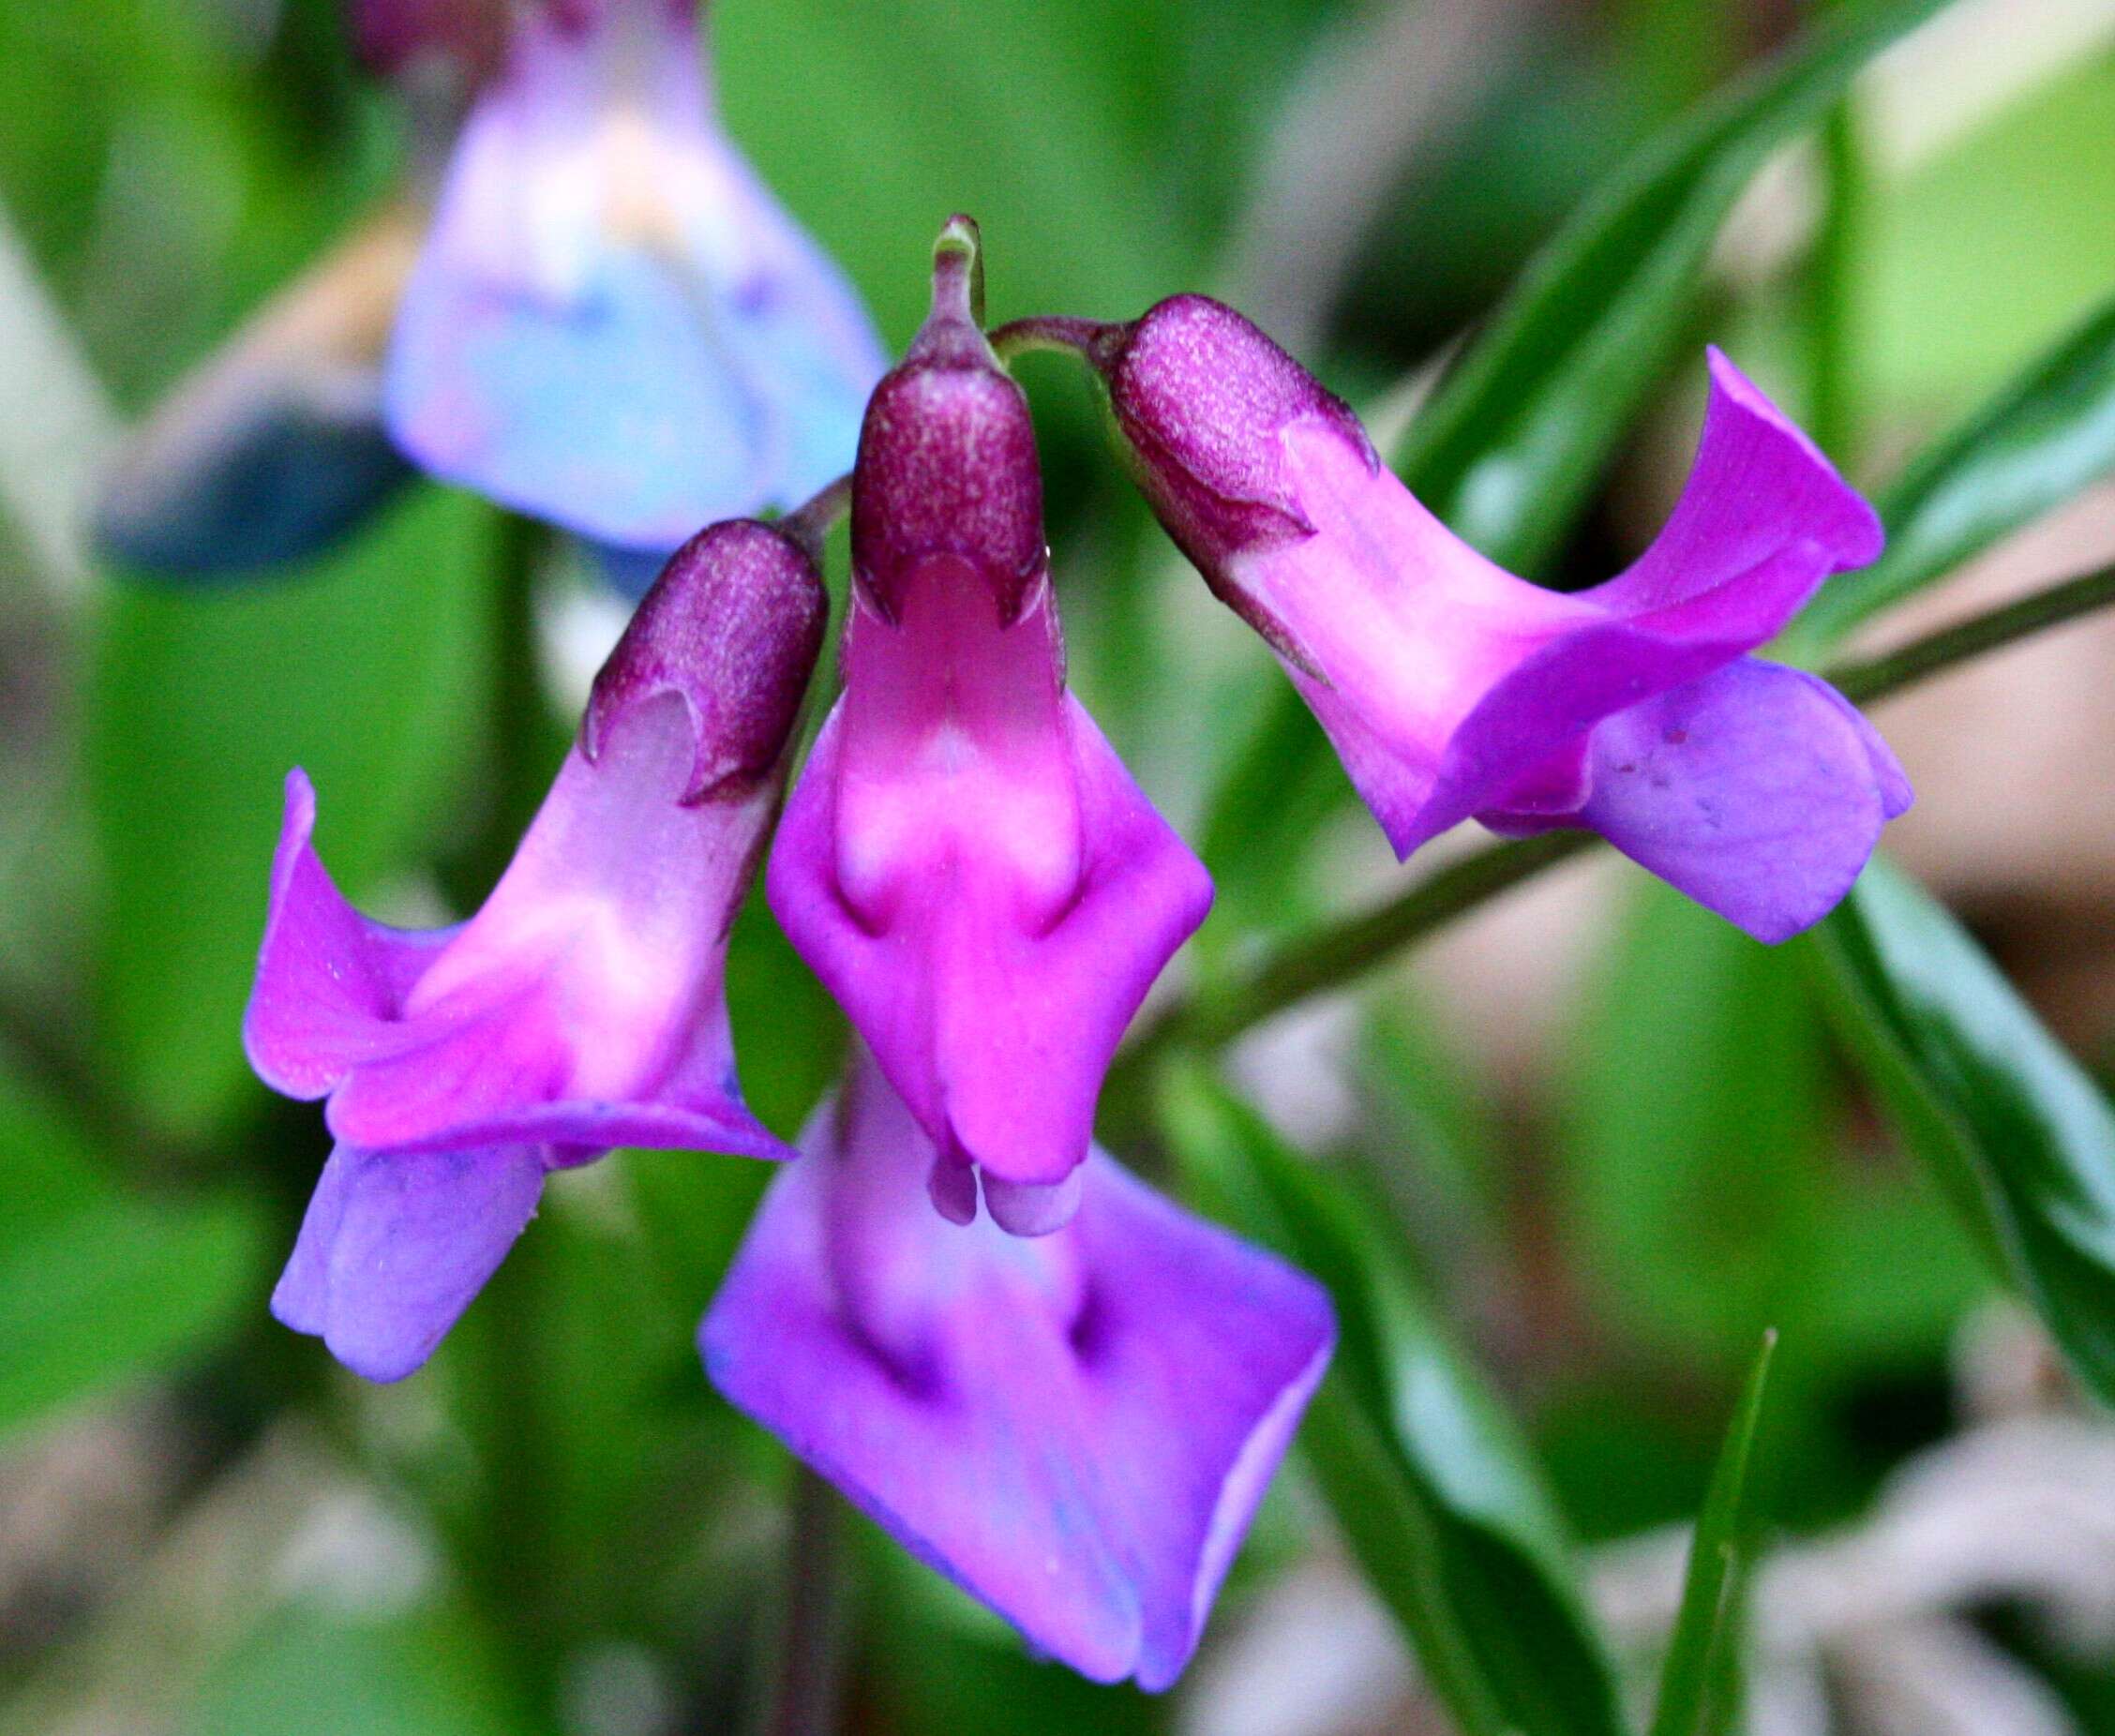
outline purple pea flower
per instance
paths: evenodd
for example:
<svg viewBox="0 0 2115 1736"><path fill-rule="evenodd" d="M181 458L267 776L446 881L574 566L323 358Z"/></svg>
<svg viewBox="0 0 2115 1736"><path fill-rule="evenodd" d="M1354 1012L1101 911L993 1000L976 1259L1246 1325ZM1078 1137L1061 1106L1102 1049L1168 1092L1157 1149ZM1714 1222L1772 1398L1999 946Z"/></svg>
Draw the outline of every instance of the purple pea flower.
<svg viewBox="0 0 2115 1736"><path fill-rule="evenodd" d="M1199 296L1165 301L1132 326L1108 330L1091 345L1140 484L1167 529L1222 597L1268 639L1401 857L1470 816L1508 836L1582 826L1754 936L1778 941L1815 922L1840 900L1912 793L1890 750L1844 697L1817 677L1747 655L1774 636L1827 576L1874 561L1883 542L1879 519L1810 442L1719 352L1710 352L1711 397L1700 451L1675 513L1645 554L1622 576L1576 595L1552 592L1508 575L1448 531L1379 460L1354 414L1237 312Z"/></svg>
<svg viewBox="0 0 2115 1736"><path fill-rule="evenodd" d="M805 500L846 468L862 405L884 363L865 313L833 264L790 219L720 130L703 64L695 0L540 0L518 19L502 70L484 87L456 145L430 233L405 296L385 371L385 420L399 443L423 468L614 548L666 553L703 522Z"/></svg>
<svg viewBox="0 0 2115 1736"><path fill-rule="evenodd" d="M789 1154L742 1105L722 986L727 936L775 807L784 753L820 641L827 605L809 553L777 530L729 522L705 531L672 559L596 681L579 737L495 891L469 922L430 933L393 929L361 917L338 893L310 846L316 801L305 775L293 771L244 1042L267 1085L296 1099L323 1099L335 1145L272 1304L293 1329L321 1335L345 1365L376 1381L399 1379L423 1364L532 1216L548 1171L589 1162L615 1145L709 1149L771 1159Z"/></svg>
<svg viewBox="0 0 2115 1736"><path fill-rule="evenodd" d="M862 405L884 361L863 309L837 269L781 208L718 127L691 0L352 0L352 22L363 60L407 91L422 140L455 141L434 210L430 170L264 308L155 409L123 449L95 504L98 539L118 560L157 577L234 578L321 553L365 520L421 467L586 538L610 581L635 597L698 525L802 501L845 470L853 452Z"/></svg>
<svg viewBox="0 0 2115 1736"><path fill-rule="evenodd" d="M1160 970L1209 907L1209 877L1137 787L1066 683L1042 527L1040 476L1026 398L999 367L973 317L974 232L960 218L942 239L932 314L900 367L878 386L865 418L852 486L853 595L843 661L846 692L820 734L779 828L766 880L770 904L794 946L841 1003L939 1154L932 1178L935 1201L960 1222L975 1217L981 1167L986 1205L1005 1227L1028 1235L1057 1228L1071 1213L1102 1078L1123 1028Z"/></svg>
<svg viewBox="0 0 2115 1736"><path fill-rule="evenodd" d="M1093 1680L1167 1688L1193 1653L1213 1598L1331 1352L1335 1324L1326 1293L1309 1278L1180 1210L1098 1151L1085 1160L1077 1218L1054 1235L1024 1241L989 1223L947 1224L924 1197L937 1149L871 1059L859 1059L839 1100L819 1109L803 1138L802 1157L776 1178L700 1331L700 1349L713 1384L921 1558L1012 1622L1031 1643Z"/></svg>

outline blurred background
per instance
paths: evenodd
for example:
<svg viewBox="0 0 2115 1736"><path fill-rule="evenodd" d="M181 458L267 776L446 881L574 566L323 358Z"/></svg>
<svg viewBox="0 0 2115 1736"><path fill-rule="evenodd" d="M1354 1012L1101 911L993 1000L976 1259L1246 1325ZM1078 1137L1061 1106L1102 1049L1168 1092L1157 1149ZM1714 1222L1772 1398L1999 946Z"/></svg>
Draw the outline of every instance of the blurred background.
<svg viewBox="0 0 2115 1736"><path fill-rule="evenodd" d="M558 1176L533 1230L425 1373L395 1388L365 1386L266 1315L265 1300L327 1146L319 1115L256 1085L237 1044L285 770L303 763L324 793L323 854L368 908L427 917L475 896L506 529L487 504L425 482L289 584L172 589L108 570L82 531L96 480L126 425L400 182L413 147L399 97L356 73L334 0L77 0L0 8L0 1732L648 1736L759 1728L785 1601L788 1462L703 1383L690 1339L764 1180L760 1167L654 1152ZM1647 1663L1672 1618L1682 1546L1761 1329L1779 1327L1748 1718L1756 1732L2005 1736L2115 1729L2115 1426L2081 1400L2031 1314L1998 1292L1929 1175L1899 1150L1843 1053L1801 948L1765 950L1605 854L1569 863L1455 925L1398 966L1259 1028L1227 1064L1276 1132L1386 1202L1431 1299L1517 1417L1578 1545L1581 1580L1627 1666ZM857 281L893 346L921 314L929 240L952 209L982 222L992 313L1127 317L1183 288L1233 299L1386 428L1403 426L1446 358L1623 163L1829 9L1783 0L715 0L716 61L728 129ZM1746 170L1650 388L1537 574L1562 584L1605 576L1643 546L1680 485L1717 341L1874 487L2115 293L2115 0L1961 0L1869 62L1828 117ZM1265 1510L1188 1679L1162 1699L1081 1684L863 1527L847 1522L838 1622L844 1729L1323 1736L1449 1729L1295 1457ZM1403 882L1333 767L1289 761L1251 811L1211 803L1278 696L1277 669L1156 536L1104 447L1088 388L1063 360L1022 363L1040 420L1074 685L1149 790L1211 859L1222 902L1178 976ZM2115 1060L2115 621L2079 626L1951 675L1879 711L1921 799L1889 838L2089 1067ZM750 1101L789 1134L833 1076L838 1016L756 907L738 927L731 993ZM2115 489L2097 484L1872 630L1879 647L2115 557ZM551 556L538 604L550 762L621 614L590 576Z"/></svg>

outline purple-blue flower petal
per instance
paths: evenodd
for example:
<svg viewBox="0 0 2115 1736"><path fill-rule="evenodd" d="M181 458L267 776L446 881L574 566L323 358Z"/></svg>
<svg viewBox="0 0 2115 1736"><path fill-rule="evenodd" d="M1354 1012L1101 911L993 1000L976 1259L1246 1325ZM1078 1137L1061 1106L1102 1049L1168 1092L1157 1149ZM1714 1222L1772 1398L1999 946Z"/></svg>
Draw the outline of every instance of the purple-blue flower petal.
<svg viewBox="0 0 2115 1736"><path fill-rule="evenodd" d="M532 1147L514 1146L414 1154L368 1152L340 1145L334 1150L308 1209L295 1248L272 1298L272 1312L292 1330L322 1337L338 1360L366 1378L387 1383L417 1370L467 1307L535 1212L547 1168Z"/></svg>
<svg viewBox="0 0 2115 1736"><path fill-rule="evenodd" d="M1884 823L1908 808L1912 793L1892 754L1854 708L1825 681L1806 672L1748 658L1608 720L1593 734L1592 793L1577 816L1633 860L1760 940L1778 942L1819 920L1844 896L1873 852Z"/></svg>
<svg viewBox="0 0 2115 1736"><path fill-rule="evenodd" d="M844 1105L818 1113L799 1160L776 1180L699 1334L712 1381L920 1557L1016 1624L1029 1642L1093 1679L1166 1688L1193 1652L1215 1594L1330 1352L1334 1324L1325 1293L1308 1278L1177 1208L1099 1153L1088 1160L1079 1211L1068 1226L1035 1242L1012 1237L987 1220L958 1227L935 1213L924 1190L935 1149L871 1065L861 1067Z"/></svg>
<svg viewBox="0 0 2115 1736"><path fill-rule="evenodd" d="M725 141L712 113L694 28L678 8L627 5L573 21L532 15L518 24L507 71L484 92L458 142L430 235L407 292L385 379L387 421L399 442L426 469L613 546L667 553L706 522L798 503L849 466L865 396L882 369L879 347L851 289Z"/></svg>

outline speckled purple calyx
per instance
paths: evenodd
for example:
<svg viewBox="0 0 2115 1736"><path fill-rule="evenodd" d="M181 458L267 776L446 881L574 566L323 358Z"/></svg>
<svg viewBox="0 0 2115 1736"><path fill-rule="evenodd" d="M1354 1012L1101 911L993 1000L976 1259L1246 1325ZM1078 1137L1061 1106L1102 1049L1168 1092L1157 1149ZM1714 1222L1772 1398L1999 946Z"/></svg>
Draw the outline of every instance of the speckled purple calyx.
<svg viewBox="0 0 2115 1736"><path fill-rule="evenodd" d="M592 761L617 715L663 691L679 693L689 709L696 734L696 759L684 801L745 796L776 768L790 735L823 641L828 597L812 559L795 539L759 521L737 520L708 527L676 552L648 592L594 682L582 723L581 750Z"/></svg>
<svg viewBox="0 0 2115 1736"><path fill-rule="evenodd" d="M439 58L457 63L469 84L477 84L498 69L505 54L509 25L506 0L356 0L351 11L354 52L368 68L382 77L398 77L429 59Z"/></svg>
<svg viewBox="0 0 2115 1736"><path fill-rule="evenodd" d="M1311 528L1291 489L1280 436L1296 420L1315 416L1331 424L1377 468L1378 461L1356 415L1251 322L1229 307L1201 295L1184 294L1162 302L1119 335L1088 352L1103 378L1139 480L1173 537L1207 574L1231 557L1255 546L1309 533Z"/></svg>
<svg viewBox="0 0 2115 1736"><path fill-rule="evenodd" d="M686 22L703 12L707 0L540 0L540 4L561 28L570 32L584 32L611 20L627 11L645 19L658 12L677 22Z"/></svg>
<svg viewBox="0 0 2115 1736"><path fill-rule="evenodd" d="M1040 469L1028 401L983 338L975 313L977 269L975 226L959 217L950 224L936 256L933 309L900 366L880 382L867 407L854 473L851 522L853 569L863 594L887 620L896 620L907 576L923 561L952 555L972 567L992 591L1002 623L1015 621L1047 568Z"/></svg>

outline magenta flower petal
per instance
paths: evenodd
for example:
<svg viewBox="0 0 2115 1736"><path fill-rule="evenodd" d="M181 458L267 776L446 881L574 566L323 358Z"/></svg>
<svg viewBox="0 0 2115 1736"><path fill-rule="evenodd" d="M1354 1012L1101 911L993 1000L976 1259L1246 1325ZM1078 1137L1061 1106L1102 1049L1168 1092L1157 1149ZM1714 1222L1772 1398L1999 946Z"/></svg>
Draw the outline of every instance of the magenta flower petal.
<svg viewBox="0 0 2115 1736"><path fill-rule="evenodd" d="M1883 824L1908 808L1912 793L1893 756L1856 710L1824 681L1805 672L1748 658L1609 720L1593 734L1590 794L1578 817L1642 865L1762 941L1778 942L1820 920L1847 892L1875 847Z"/></svg>
<svg viewBox="0 0 2115 1736"><path fill-rule="evenodd" d="M1831 573L1864 566L1880 557L1885 533L1871 505L1845 483L1819 449L1715 346L1706 349L1710 393L1700 446L1682 496L1653 545L1628 571L1586 594L1612 612L1627 615L1648 613L1714 592L1803 542L1812 544L1813 586Z"/></svg>
<svg viewBox="0 0 2115 1736"><path fill-rule="evenodd" d="M545 1178L545 1164L533 1147L513 1146L412 1154L367 1152L340 1145L334 1150L307 1211L294 1250L271 1299L274 1315L294 1331L320 1336L341 1363L370 1381L401 1380L423 1365L533 1216Z"/></svg>
<svg viewBox="0 0 2115 1736"><path fill-rule="evenodd" d="M668 550L710 520L798 503L848 468L865 397L881 371L882 354L860 303L833 264L786 214L719 130L690 7L624 0L616 5L538 8L518 22L505 71L485 89L458 141L428 241L406 293L388 362L385 408L393 434L428 470L616 547Z"/></svg>
<svg viewBox="0 0 2115 1736"><path fill-rule="evenodd" d="M398 1357L458 1314L532 1208L534 1190L502 1175L586 1162L618 1143L702 1148L771 1159L790 1154L741 1103L723 987L727 938L777 803L786 749L821 640L826 603L810 554L783 531L737 522L705 531L670 561L597 680L578 742L491 896L470 922L427 936L368 922L338 895L310 846L315 800L306 779L294 774L245 1040L265 1081L298 1097L322 1096L338 1147L281 1294L281 1316L364 1348L355 1368L409 1369ZM366 1277L399 1269L384 1244L399 1234L408 1314L374 1297ZM461 1222L459 1258L446 1244Z"/></svg>
<svg viewBox="0 0 2115 1736"><path fill-rule="evenodd" d="M270 897L257 975L244 1022L245 1049L257 1074L274 1089L299 1100L324 1097L358 1062L396 1050L404 1041L397 1010L456 930L407 931L363 918L341 895L312 847L317 799L307 774L296 768L287 777L284 823L272 871Z"/></svg>
<svg viewBox="0 0 2115 1736"><path fill-rule="evenodd" d="M288 826L275 875L275 896L245 1034L260 1074L291 1096L331 1096L326 1111L335 1137L363 1148L407 1150L508 1141L697 1145L768 1159L785 1150L740 1104L720 980L728 900L770 816L768 790L737 803L683 804L677 798L692 773L696 738L678 697L665 694L638 706L597 763L574 749L502 882L471 923L428 935L407 935L361 919L338 894L308 843L314 799L304 778L290 779Z"/></svg>
<svg viewBox="0 0 2115 1736"><path fill-rule="evenodd" d="M1402 856L1487 806L1568 746L1582 754L1585 735L1602 717L1702 676L1775 636L1829 572L1870 560L1879 548L1879 530L1869 509L1723 359L1714 354L1714 391L1698 460L1676 514L1636 566L1600 588L1568 597L1507 576L1456 539L1330 418L1309 414L1282 432L1287 484L1312 534L1231 563L1260 609L1294 636L1288 669L1334 741L1354 780Z"/></svg>
<svg viewBox="0 0 2115 1736"><path fill-rule="evenodd" d="M860 1067L842 1104L818 1113L799 1160L776 1180L699 1335L713 1383L922 1559L1014 1623L1031 1643L1095 1680L1168 1687L1194 1651L1215 1594L1330 1353L1334 1324L1326 1294L1308 1278L1181 1211L1098 1153L1086 1163L1079 1212L1068 1227L1038 1241L1017 1240L988 1221L955 1227L931 1210L924 1190L936 1151L871 1064Z"/></svg>
<svg viewBox="0 0 2115 1736"><path fill-rule="evenodd" d="M1590 805L1599 733L1634 710L1723 669L1773 637L1829 575L1871 561L1882 545L1879 519L1808 440L1719 352L1710 352L1711 396L1697 459L1676 511L1642 558L1619 577L1580 594L1554 594L1505 573L1451 534L1379 461L1355 418L1239 315L1200 297L1171 301L1092 347L1144 487L1161 517L1219 593L1266 636L1337 748L1349 775L1401 856L1473 816L1503 827L1598 824ZM1712 762L1711 809L1734 830L1728 805L1768 789L1773 773L1724 757ZM1855 810L1874 781L1864 756L1831 761L1855 780L1828 811ZM1741 681L1721 693L1763 692ZM1758 834L1777 821L1757 814Z"/></svg>
<svg viewBox="0 0 2115 1736"><path fill-rule="evenodd" d="M787 935L840 1002L945 1160L933 1178L935 1205L957 1218L976 1209L974 1165L1017 1189L1056 1190L1087 1154L1098 1088L1120 1034L1162 967L1208 910L1211 887L1201 865L1151 807L1066 686L1042 527L1041 482L1026 400L994 358L968 311L968 232L950 231L936 276L935 310L902 365L877 389L863 429L852 496L853 602L843 661L847 688L795 787L772 849L766 891ZM1066 1196L1000 1190L994 1205L1017 1226L1053 1227Z"/></svg>
<svg viewBox="0 0 2115 1736"><path fill-rule="evenodd" d="M1018 1183L1058 1184L1087 1150L1099 1085L1122 1032L1160 969L1208 910L1211 888L1201 865L1143 796L1084 710L1057 685L1055 627L1044 599L1012 628L997 628L981 589L956 600L984 610L982 636L927 669L925 599L919 598L901 628L889 628L861 606L851 630L847 696L823 731L780 826L766 882L772 908L794 945L839 1000L940 1148ZM906 690L916 681L936 703L922 714ZM1018 731L1009 740L997 720L1008 711ZM978 677L1000 677L977 695Z"/></svg>

